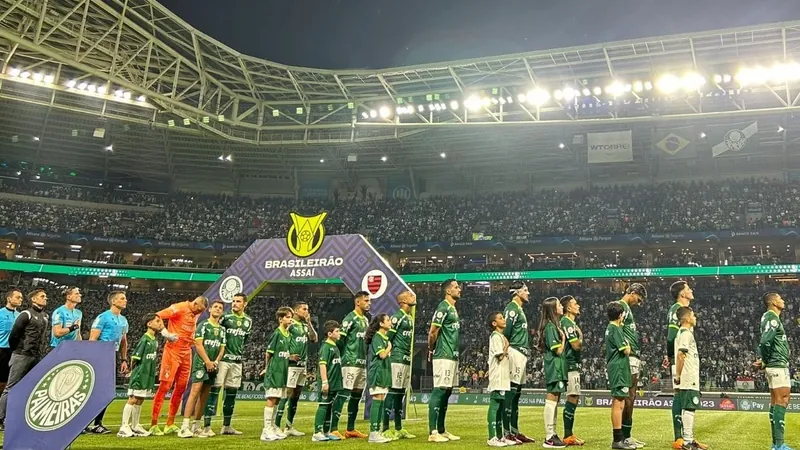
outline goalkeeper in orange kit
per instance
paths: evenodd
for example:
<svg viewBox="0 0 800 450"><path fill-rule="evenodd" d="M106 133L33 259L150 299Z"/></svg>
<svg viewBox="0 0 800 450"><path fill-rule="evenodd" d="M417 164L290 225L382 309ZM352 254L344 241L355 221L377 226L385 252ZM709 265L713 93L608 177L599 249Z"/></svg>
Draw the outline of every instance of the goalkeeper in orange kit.
<svg viewBox="0 0 800 450"><path fill-rule="evenodd" d="M159 380L159 388L155 395L152 408L150 433L155 436L179 432L179 428L174 422L187 386L192 366L192 355L191 351L194 344L194 336L196 328L197 317L208 308L209 301L206 297L200 296L191 301L176 303L156 314L168 323L168 327L162 330L162 334L168 341L163 350ZM174 389L171 398L166 426L162 432L159 428L158 421L165 397L174 384Z"/></svg>

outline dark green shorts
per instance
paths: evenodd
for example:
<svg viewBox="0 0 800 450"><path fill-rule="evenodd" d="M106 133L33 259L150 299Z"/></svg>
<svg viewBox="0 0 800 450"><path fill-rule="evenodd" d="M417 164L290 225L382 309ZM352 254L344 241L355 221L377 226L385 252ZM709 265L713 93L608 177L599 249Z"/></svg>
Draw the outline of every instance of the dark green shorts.
<svg viewBox="0 0 800 450"><path fill-rule="evenodd" d="M700 392L695 390L680 390L678 398L679 404L681 405L681 409L688 410L693 410L700 409L701 405L700 396Z"/></svg>
<svg viewBox="0 0 800 450"><path fill-rule="evenodd" d="M213 385L215 383L217 372L208 372L204 364L200 362L195 361L192 367L191 380L193 383L202 382L205 384Z"/></svg>
<svg viewBox="0 0 800 450"><path fill-rule="evenodd" d="M629 397L630 393L630 387L626 386L618 386L614 387L611 387L610 390L611 396L615 398L625 398Z"/></svg>
<svg viewBox="0 0 800 450"><path fill-rule="evenodd" d="M547 383L546 388L546 392L552 394L558 394L566 392L566 380L562 381L559 381L551 383Z"/></svg>

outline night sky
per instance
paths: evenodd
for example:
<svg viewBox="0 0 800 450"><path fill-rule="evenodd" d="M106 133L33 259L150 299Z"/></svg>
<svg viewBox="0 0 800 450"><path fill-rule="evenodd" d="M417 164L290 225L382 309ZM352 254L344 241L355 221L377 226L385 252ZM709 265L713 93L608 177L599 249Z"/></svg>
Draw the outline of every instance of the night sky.
<svg viewBox="0 0 800 450"><path fill-rule="evenodd" d="M688 32L692 32L800 19L800 2L789 0L537 0L394 0L161 0L163 4L199 30L244 53L285 64L336 69L347 68L381 68L486 56Z"/></svg>

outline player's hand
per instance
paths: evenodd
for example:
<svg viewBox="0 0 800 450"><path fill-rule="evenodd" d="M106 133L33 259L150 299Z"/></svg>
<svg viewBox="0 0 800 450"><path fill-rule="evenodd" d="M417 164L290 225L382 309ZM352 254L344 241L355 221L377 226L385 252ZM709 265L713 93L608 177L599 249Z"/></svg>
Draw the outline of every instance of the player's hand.
<svg viewBox="0 0 800 450"><path fill-rule="evenodd" d="M759 359L753 363L753 367L760 370L763 369L763 361L760 359Z"/></svg>
<svg viewBox="0 0 800 450"><path fill-rule="evenodd" d="M681 381L681 377L679 376L675 377L674 376L673 382L674 380L674 383L679 385Z"/></svg>
<svg viewBox="0 0 800 450"><path fill-rule="evenodd" d="M326 395L327 395L329 390L329 386L328 383L323 383L322 386L321 392Z"/></svg>
<svg viewBox="0 0 800 450"><path fill-rule="evenodd" d="M262 369L259 374L259 377L263 377L266 373L266 369Z"/></svg>
<svg viewBox="0 0 800 450"><path fill-rule="evenodd" d="M291 354L288 359L291 361L292 361L296 362L300 360L300 356L297 354Z"/></svg>
<svg viewBox="0 0 800 450"><path fill-rule="evenodd" d="M210 361L205 362L204 364L208 372L209 371L214 371L216 368L216 366L214 362L209 360Z"/></svg>
<svg viewBox="0 0 800 450"><path fill-rule="evenodd" d="M391 352L392 348L392 344L391 341L388 341L387 343L387 347L386 351L389 352Z"/></svg>
<svg viewBox="0 0 800 450"><path fill-rule="evenodd" d="M120 365L120 372L123 374L127 374L128 370L128 362L123 360Z"/></svg>
<svg viewBox="0 0 800 450"><path fill-rule="evenodd" d="M432 360L433 351L430 351L429 349L428 354L428 359L427 357L428 362L431 362Z"/></svg>

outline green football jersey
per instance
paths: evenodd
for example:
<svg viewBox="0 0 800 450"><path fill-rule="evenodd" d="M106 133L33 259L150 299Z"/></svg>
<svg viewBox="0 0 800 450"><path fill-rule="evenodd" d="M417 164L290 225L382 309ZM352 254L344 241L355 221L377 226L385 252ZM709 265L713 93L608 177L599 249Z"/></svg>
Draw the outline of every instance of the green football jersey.
<svg viewBox="0 0 800 450"><path fill-rule="evenodd" d="M287 386L291 339L290 332L282 330L279 326L273 333L268 344L267 352L271 355L266 370L264 380L264 387L268 389L271 388L283 388Z"/></svg>
<svg viewBox="0 0 800 450"><path fill-rule="evenodd" d="M389 331L388 335L392 343L392 349L390 359L393 363L411 364L411 353L413 328L414 326L411 316L401 309L400 309L391 317L392 327Z"/></svg>
<svg viewBox="0 0 800 450"><path fill-rule="evenodd" d="M639 334L638 333L633 313L629 305L625 302L620 300L619 302L623 308L623 319L622 330L625 338L631 349L630 357L638 357L640 348Z"/></svg>
<svg viewBox="0 0 800 450"><path fill-rule="evenodd" d="M788 368L789 365L790 353L788 342L781 319L774 311L769 310L762 315L760 328L761 330L761 337L759 345L759 351L762 361L764 367L771 368Z"/></svg>
<svg viewBox="0 0 800 450"><path fill-rule="evenodd" d="M549 384L567 380L567 373L565 359L565 352L562 352L559 356L556 352L562 344L561 335L556 325L548 321L545 326L544 331L545 348L544 361L545 383Z"/></svg>
<svg viewBox="0 0 800 450"><path fill-rule="evenodd" d="M226 350L222 360L226 362L237 363L241 363L243 359L244 353L245 345L251 333L252 327L252 321L250 317L245 314L236 314L231 312L224 315L220 322L221 326L225 329L226 337Z"/></svg>
<svg viewBox="0 0 800 450"><path fill-rule="evenodd" d="M391 388L392 384L390 358L381 359L378 354L384 351L389 346L389 340L388 336L378 331L373 338L370 347L370 352L371 356L368 371L368 386L372 388L376 387L383 388Z"/></svg>
<svg viewBox="0 0 800 450"><path fill-rule="evenodd" d="M446 300L442 300L438 306L434 314L432 325L440 329L433 354L433 359L442 359L458 361L459 357L460 331L460 326L459 317L455 306L451 306Z"/></svg>
<svg viewBox="0 0 800 450"><path fill-rule="evenodd" d="M581 370L581 351L573 349L571 344L580 340L581 331L578 325L564 314L561 319L561 326L566 336L567 344L564 352L564 356L568 372Z"/></svg>
<svg viewBox="0 0 800 450"><path fill-rule="evenodd" d="M680 324L678 321L677 312L680 307L683 307L679 303L675 303L670 308L668 312L667 319L668 334L667 337L667 354L672 364L675 364L674 357L674 344L680 328Z"/></svg>
<svg viewBox="0 0 800 450"><path fill-rule="evenodd" d="M129 389L138 390L153 390L155 385L156 365L156 361L158 349L158 342L156 338L145 333L139 341L131 357L132 362L137 362L131 372L129 384Z"/></svg>
<svg viewBox="0 0 800 450"><path fill-rule="evenodd" d="M624 350L631 347L627 341L622 327L612 322L609 324L605 333L605 356L607 364L607 372L609 388L631 388L631 377L629 356L625 355Z"/></svg>
<svg viewBox="0 0 800 450"><path fill-rule="evenodd" d="M521 306L514 301L509 302L504 311L504 317L506 321L506 327L503 333L508 340L511 347L530 357L529 342L528 321L525 313Z"/></svg>
<svg viewBox="0 0 800 450"><path fill-rule="evenodd" d="M355 367L366 368L366 346L364 338L368 324L367 319L353 310L343 319L340 331L341 337L337 344L342 355L342 365L345 367Z"/></svg>
<svg viewBox="0 0 800 450"><path fill-rule="evenodd" d="M343 389L343 383L341 367L341 360L339 350L334 341L327 339L320 348L319 353L319 365L317 371L318 388L321 389L322 385L322 380L320 373L319 367L325 366L329 387L329 392L335 392Z"/></svg>
<svg viewBox="0 0 800 450"><path fill-rule="evenodd" d="M209 359L213 361L217 358L222 348L226 347L226 336L225 329L218 324L213 324L208 319L197 325L194 337L195 341L202 340L203 347ZM204 366L202 359L199 355L195 353L194 358L194 367Z"/></svg>
<svg viewBox="0 0 800 450"><path fill-rule="evenodd" d="M299 355L300 358L298 362L290 361L290 366L301 366L305 367L307 362L308 344L308 328L307 323L294 320L288 329L292 337L290 353L294 355Z"/></svg>

